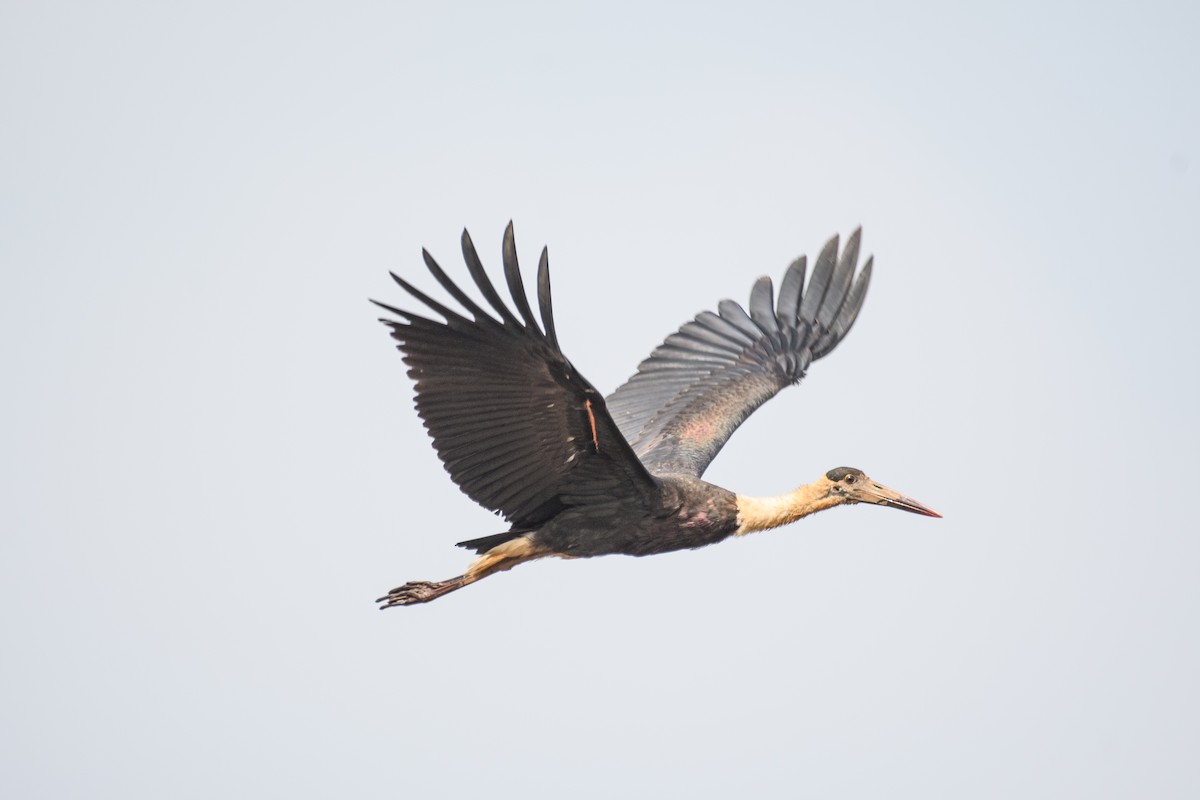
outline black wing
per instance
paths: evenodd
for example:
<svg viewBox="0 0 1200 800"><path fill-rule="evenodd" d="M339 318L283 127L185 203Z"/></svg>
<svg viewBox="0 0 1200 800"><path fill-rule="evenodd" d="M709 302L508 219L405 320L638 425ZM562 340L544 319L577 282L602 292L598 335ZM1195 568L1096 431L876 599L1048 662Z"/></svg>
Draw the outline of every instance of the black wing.
<svg viewBox="0 0 1200 800"><path fill-rule="evenodd" d="M734 431L754 410L785 387L799 382L811 362L830 352L851 328L861 307L870 278L871 258L855 280L861 231L851 234L839 259L836 235L822 250L807 288L803 288L807 259L799 257L784 274L777 305L773 300L773 285L768 277L759 278L751 292L748 312L728 299L718 304L719 314L705 311L671 335L638 367L637 373L608 397L609 409L621 431L649 471L700 476Z"/></svg>
<svg viewBox="0 0 1200 800"><path fill-rule="evenodd" d="M519 318L506 304L488 278L466 231L462 235L463 254L474 282L499 320L478 305L444 273L427 251L422 253L429 271L470 316L449 309L394 274L395 282L446 321L435 321L377 302L402 320L381 319L391 330L415 383L416 407L433 439L436 450L454 481L476 502L503 515L517 529L534 528L569 506L618 497L647 506L656 485L608 415L603 397L574 368L559 349L553 322L547 252L543 250L538 273L538 298L544 333L534 318L519 272L511 222L504 235L503 256L506 281Z"/></svg>

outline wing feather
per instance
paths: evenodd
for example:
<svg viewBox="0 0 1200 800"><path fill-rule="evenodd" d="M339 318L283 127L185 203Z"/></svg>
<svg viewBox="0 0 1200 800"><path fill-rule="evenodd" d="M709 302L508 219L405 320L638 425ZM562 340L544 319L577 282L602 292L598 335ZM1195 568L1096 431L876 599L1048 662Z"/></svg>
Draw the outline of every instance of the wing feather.
<svg viewBox="0 0 1200 800"><path fill-rule="evenodd" d="M555 350L559 349L553 317L551 290L548 263L548 250L544 247L540 256L538 272L538 290L539 306L546 338L551 347Z"/></svg>
<svg viewBox="0 0 1200 800"><path fill-rule="evenodd" d="M750 315L753 321L767 334L777 334L780 329L774 309L773 284L769 277L763 276L758 279L752 288L749 304Z"/></svg>
<svg viewBox="0 0 1200 800"><path fill-rule="evenodd" d="M801 319L810 320L815 319L818 311L822 304L836 265L836 259L838 247L838 236L835 235L823 248L817 259L812 277L804 293L799 315Z"/></svg>
<svg viewBox="0 0 1200 800"><path fill-rule="evenodd" d="M869 258L861 271L832 326L813 349L814 359L821 357L830 351L847 334L857 318L858 313L865 298L866 290L869 283L873 265L873 258Z"/></svg>
<svg viewBox="0 0 1200 800"><path fill-rule="evenodd" d="M778 318L786 324L794 323L798 316L806 270L806 256L801 256L792 263L787 270L781 283L778 301L777 312Z"/></svg>
<svg viewBox="0 0 1200 800"><path fill-rule="evenodd" d="M461 239L461 247L465 261L472 278L488 302L501 316L502 321L506 326L521 327L519 322L495 289L482 264L468 232L464 229ZM511 222L509 229L511 231Z"/></svg>
<svg viewBox="0 0 1200 800"><path fill-rule="evenodd" d="M725 299L718 303L720 318L734 326L745 338L747 342L752 342L758 339L763 333L762 329L757 325L741 306L731 300Z"/></svg>
<svg viewBox="0 0 1200 800"><path fill-rule="evenodd" d="M817 316L818 323L827 329L836 317L844 301L851 284L857 264L861 229L857 229L848 239L830 280L829 286Z"/></svg>
<svg viewBox="0 0 1200 800"><path fill-rule="evenodd" d="M510 294L523 318L527 328L538 330L538 326L531 310L520 273L515 246L515 240L513 232L513 226L511 220L505 231L502 248L504 271Z"/></svg>

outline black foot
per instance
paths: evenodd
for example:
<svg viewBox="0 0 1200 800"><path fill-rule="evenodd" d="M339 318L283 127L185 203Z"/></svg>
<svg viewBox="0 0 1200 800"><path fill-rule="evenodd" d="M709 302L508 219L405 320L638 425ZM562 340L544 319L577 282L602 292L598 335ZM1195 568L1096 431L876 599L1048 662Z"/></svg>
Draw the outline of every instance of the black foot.
<svg viewBox="0 0 1200 800"><path fill-rule="evenodd" d="M448 592L460 587L462 583L457 579L443 582L413 581L391 590L386 596L377 598L376 602L381 604L380 609L428 602Z"/></svg>

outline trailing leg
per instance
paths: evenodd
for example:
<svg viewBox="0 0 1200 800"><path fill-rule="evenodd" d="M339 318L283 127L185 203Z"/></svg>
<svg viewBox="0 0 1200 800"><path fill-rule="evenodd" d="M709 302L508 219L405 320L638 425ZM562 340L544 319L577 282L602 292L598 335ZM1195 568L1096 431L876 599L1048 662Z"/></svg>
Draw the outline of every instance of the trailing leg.
<svg viewBox="0 0 1200 800"><path fill-rule="evenodd" d="M526 534L493 547L474 561L463 575L437 582L421 581L411 581L392 590L386 595L377 599L381 609L428 602L479 580L493 573L507 570L521 563L550 554L534 546L530 538L531 534Z"/></svg>

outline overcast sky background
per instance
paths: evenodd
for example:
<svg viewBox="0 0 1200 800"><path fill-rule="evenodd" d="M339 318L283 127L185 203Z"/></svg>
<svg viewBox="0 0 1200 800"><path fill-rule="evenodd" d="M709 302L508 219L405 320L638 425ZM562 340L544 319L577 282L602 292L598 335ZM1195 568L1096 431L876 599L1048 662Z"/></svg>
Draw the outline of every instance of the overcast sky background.
<svg viewBox="0 0 1200 800"><path fill-rule="evenodd" d="M407 797L1195 797L1200 795L1200 536L1197 532L1200 195L1200 12L1196 3L776 4L5 3L0 8L0 369L1 795L14 798ZM456 576L471 557L452 543L504 529L450 483L411 407L411 383L366 297L401 302L388 269L433 287L419 260L422 245L461 276L458 236L465 225L493 270L509 218L527 270L549 245L560 339L571 360L602 390L611 392L666 333L725 296L744 302L753 281L860 224L877 270L858 325L837 351L745 424L705 477L744 494L776 494L847 463L943 512L944 521L860 506L705 550L649 558L533 563L424 607L377 612L371 600L402 581Z"/></svg>

